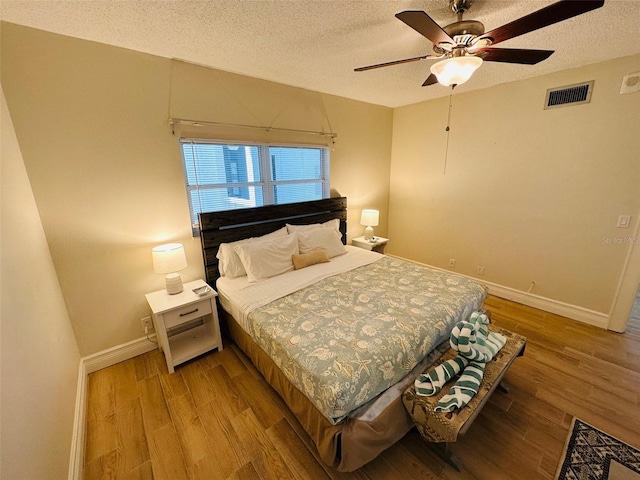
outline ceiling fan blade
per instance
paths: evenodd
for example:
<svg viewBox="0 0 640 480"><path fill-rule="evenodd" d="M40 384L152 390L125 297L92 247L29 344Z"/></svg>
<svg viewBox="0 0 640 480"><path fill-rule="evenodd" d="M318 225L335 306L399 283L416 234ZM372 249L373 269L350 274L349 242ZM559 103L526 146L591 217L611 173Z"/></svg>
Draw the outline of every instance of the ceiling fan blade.
<svg viewBox="0 0 640 480"><path fill-rule="evenodd" d="M548 58L555 51L547 50L521 49L515 49L493 48L489 47L474 51L474 55L482 57L484 61L534 65Z"/></svg>
<svg viewBox="0 0 640 480"><path fill-rule="evenodd" d="M555 3L481 35L478 39L489 38L493 39L492 44L494 45L498 43L521 35L553 24L587 12L602 7L605 0L562 0Z"/></svg>
<svg viewBox="0 0 640 480"><path fill-rule="evenodd" d="M439 83L438 82L437 77L433 74L431 74L425 81L422 85L423 87L431 85Z"/></svg>
<svg viewBox="0 0 640 480"><path fill-rule="evenodd" d="M393 61L384 63L355 68L354 71L358 72L361 71L365 71L378 68L394 65L413 62L422 60L430 58L438 58L434 55L425 55L422 56Z"/></svg>
<svg viewBox="0 0 640 480"><path fill-rule="evenodd" d="M442 42L450 43L455 45L454 40L430 17L423 11L404 11L395 15L396 17L407 25L415 30L436 45Z"/></svg>

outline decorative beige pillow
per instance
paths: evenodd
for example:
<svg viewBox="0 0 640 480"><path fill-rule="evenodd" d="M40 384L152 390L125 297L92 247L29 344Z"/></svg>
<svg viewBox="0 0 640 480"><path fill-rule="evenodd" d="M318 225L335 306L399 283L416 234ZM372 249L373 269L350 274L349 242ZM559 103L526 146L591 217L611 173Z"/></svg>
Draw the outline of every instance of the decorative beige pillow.
<svg viewBox="0 0 640 480"><path fill-rule="evenodd" d="M330 261L328 256L326 250L322 249L316 249L308 253L301 254L297 254L292 255L292 260L295 270L297 270L313 265L320 263L326 263Z"/></svg>

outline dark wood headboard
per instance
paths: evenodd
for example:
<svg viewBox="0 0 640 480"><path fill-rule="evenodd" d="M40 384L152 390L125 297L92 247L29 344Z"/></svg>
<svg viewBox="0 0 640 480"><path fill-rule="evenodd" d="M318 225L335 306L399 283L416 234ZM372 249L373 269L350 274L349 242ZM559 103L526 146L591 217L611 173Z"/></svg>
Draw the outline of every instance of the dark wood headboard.
<svg viewBox="0 0 640 480"><path fill-rule="evenodd" d="M347 197L340 197L313 201L232 210L199 214L200 230L206 280L208 284L214 287L219 276L217 253L220 244L263 235L274 231L288 224L303 224L322 223L336 218L340 220L340 231L342 235L342 242L346 245L347 219Z"/></svg>

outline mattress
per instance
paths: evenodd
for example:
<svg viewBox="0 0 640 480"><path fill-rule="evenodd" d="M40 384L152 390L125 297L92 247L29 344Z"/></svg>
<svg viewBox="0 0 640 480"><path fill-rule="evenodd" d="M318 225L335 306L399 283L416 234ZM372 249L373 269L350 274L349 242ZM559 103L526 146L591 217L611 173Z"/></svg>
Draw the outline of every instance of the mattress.
<svg viewBox="0 0 640 480"><path fill-rule="evenodd" d="M341 472L350 472L356 470L372 460L403 437L414 425L401 400L401 394L429 365L440 357L445 350L449 348L448 342L435 349L425 359L422 368L417 367L412 374L351 414L338 424L332 424L322 415L300 391L292 385L273 361L253 340L227 312L223 311L221 317L226 323L231 338L250 359L266 380L278 393L312 439L323 462Z"/></svg>
<svg viewBox="0 0 640 480"><path fill-rule="evenodd" d="M222 304L238 321L242 327L273 360L286 376L332 424L336 424L409 375L433 349L447 339L453 326L482 306L486 289L472 280L414 263L351 247L348 254L333 258L331 262L292 272L255 284L232 282L236 288L225 288L224 281L218 283Z"/></svg>

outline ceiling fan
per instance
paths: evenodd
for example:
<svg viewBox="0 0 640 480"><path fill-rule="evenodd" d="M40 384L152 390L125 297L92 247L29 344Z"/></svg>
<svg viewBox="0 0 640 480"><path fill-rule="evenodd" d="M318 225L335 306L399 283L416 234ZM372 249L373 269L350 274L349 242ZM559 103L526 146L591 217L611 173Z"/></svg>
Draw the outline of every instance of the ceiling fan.
<svg viewBox="0 0 640 480"><path fill-rule="evenodd" d="M428 59L443 59L430 67L431 74L421 86L426 86L438 83L454 87L468 80L476 69L485 61L533 65L548 58L555 51L549 50L495 48L492 46L504 41L579 15L603 6L605 0L562 0L485 33L484 24L475 20L463 20L463 15L471 6L473 0L449 0L450 9L457 15L457 21L442 28L424 11L403 11L394 16L432 42L434 53L416 57L356 68L357 72Z"/></svg>

